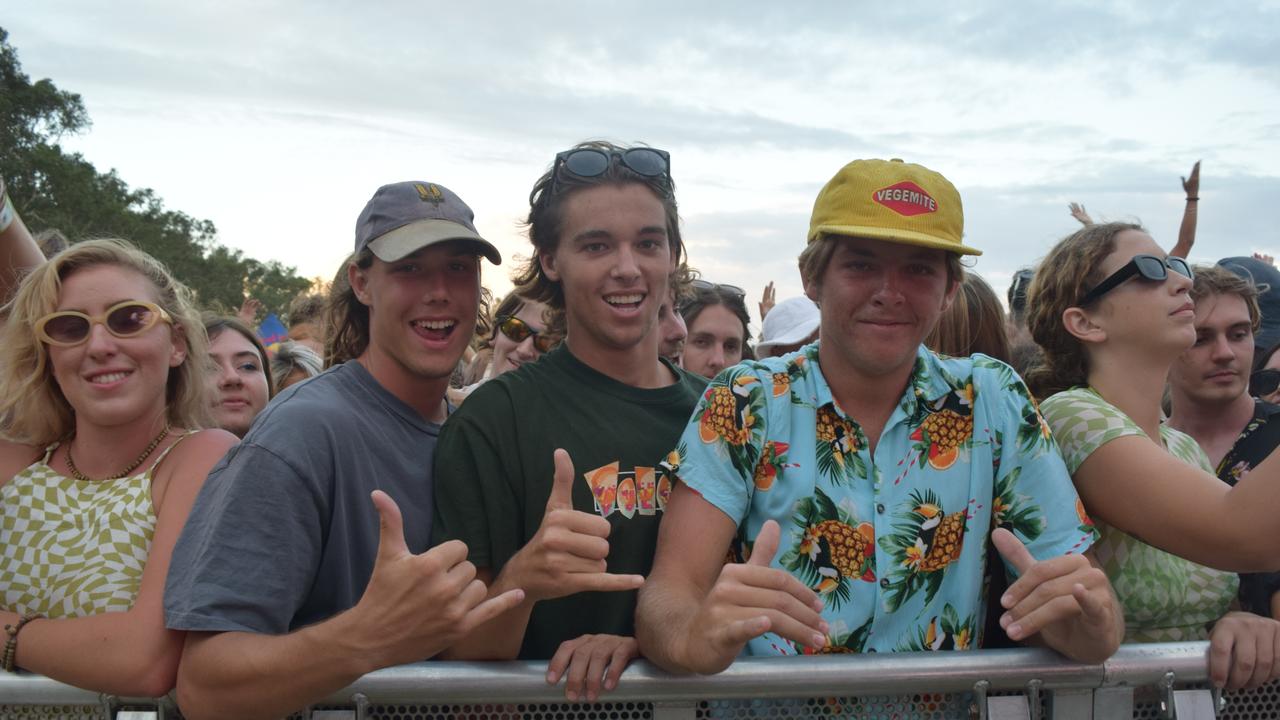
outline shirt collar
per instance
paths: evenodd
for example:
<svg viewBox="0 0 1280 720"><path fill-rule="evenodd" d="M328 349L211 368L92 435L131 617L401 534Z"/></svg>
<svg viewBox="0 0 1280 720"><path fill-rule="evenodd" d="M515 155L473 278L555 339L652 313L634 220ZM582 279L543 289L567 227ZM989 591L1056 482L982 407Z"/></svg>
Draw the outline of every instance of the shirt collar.
<svg viewBox="0 0 1280 720"><path fill-rule="evenodd" d="M936 354L922 344L917 350L914 366L906 389L899 404L906 417L914 417L918 408L918 401L921 397L930 406L934 405L959 385L959 381L952 377ZM818 362L820 340L808 346L798 357L804 357L805 361L812 364L815 383L815 401L818 408L831 404L839 409L834 400L831 390Z"/></svg>

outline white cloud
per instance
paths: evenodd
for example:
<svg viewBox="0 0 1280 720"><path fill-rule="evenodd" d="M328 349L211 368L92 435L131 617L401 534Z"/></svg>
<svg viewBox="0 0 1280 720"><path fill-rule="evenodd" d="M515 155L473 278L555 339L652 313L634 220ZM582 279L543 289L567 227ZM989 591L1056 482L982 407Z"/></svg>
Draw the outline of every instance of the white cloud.
<svg viewBox="0 0 1280 720"><path fill-rule="evenodd" d="M770 279L779 281L779 298L800 291L794 267L815 193L842 164L856 157L901 157L933 167L955 181L966 201L968 241L987 251L975 267L1001 291L1012 270L1031 263L1074 226L1065 203L1078 199L1100 217L1144 219L1160 242L1172 245L1182 210L1178 176L1204 158L1198 253L1213 257L1279 248L1280 61L1273 49L1280 13L1275 3L1221 5L1082 2L1044 6L989 1L953 6L739 3L473 3L461 9L396 1L365 6L279 1L199 4L45 2L5 22L27 72L82 94L96 126L68 143L102 168L116 167L130 184L155 188L169 206L216 222L223 241L256 257L280 259L309 275L328 275L350 247L355 216L378 184L412 178L442 182L461 194L476 210L478 227L510 257L528 248L519 230L531 185L558 150L589 136L650 143L670 150L691 257L710 279L740 284L753 293ZM486 279L504 291L507 266Z"/></svg>

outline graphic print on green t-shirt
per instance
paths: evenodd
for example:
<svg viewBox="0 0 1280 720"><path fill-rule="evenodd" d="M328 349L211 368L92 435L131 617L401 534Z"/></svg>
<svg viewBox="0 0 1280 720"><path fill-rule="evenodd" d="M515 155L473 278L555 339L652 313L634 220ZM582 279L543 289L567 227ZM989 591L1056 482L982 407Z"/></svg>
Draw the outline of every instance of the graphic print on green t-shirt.
<svg viewBox="0 0 1280 720"><path fill-rule="evenodd" d="M606 518L617 512L627 519L639 516L651 516L664 511L671 491L671 479L662 467L640 466L628 471L620 471L621 461L616 460L582 474L593 496L595 512Z"/></svg>

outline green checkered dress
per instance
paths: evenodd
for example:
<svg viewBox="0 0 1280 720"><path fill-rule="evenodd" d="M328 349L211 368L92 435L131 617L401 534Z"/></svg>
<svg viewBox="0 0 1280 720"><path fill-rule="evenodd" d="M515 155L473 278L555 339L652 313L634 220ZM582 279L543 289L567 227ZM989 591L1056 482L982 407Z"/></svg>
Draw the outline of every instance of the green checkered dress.
<svg viewBox="0 0 1280 720"><path fill-rule="evenodd" d="M1227 612L1231 602L1236 596L1239 582L1238 575L1205 567L1157 549L1117 529L1096 522L1102 539L1093 546L1094 555L1103 567L1125 609L1126 627L1125 642L1175 642L1208 639L1208 627ZM1051 396L1041 404L1041 410L1061 448L1069 470L1073 473L1093 451L1115 438L1146 434L1124 413L1097 394L1092 388L1077 388ZM1174 456L1213 475L1213 469L1203 451L1192 438L1163 424L1160 435L1167 450Z"/></svg>
<svg viewBox="0 0 1280 720"><path fill-rule="evenodd" d="M135 602L157 522L151 497L152 469L119 480L85 482L61 475L48 465L56 444L48 448L43 458L17 474L0 489L0 608L20 614L34 612L50 618L73 617L129 610ZM151 466L153 470L177 443L173 444Z"/></svg>

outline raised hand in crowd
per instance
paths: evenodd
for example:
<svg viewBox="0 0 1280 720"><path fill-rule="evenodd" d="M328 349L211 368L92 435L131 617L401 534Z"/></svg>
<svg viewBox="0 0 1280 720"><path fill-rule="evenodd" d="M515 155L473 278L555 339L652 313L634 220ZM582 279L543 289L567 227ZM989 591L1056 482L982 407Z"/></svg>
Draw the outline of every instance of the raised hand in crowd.
<svg viewBox="0 0 1280 720"><path fill-rule="evenodd" d="M0 304L7 301L19 283L25 271L44 262L44 256L35 240L18 214L8 193L3 178L0 178Z"/></svg>
<svg viewBox="0 0 1280 720"><path fill-rule="evenodd" d="M608 691L616 688L622 673L631 660L640 655L636 638L608 634L583 635L563 643L549 662L546 679L549 684L555 685L562 677L566 678L566 698L571 701L584 700L592 703L599 697L601 690Z"/></svg>
<svg viewBox="0 0 1280 720"><path fill-rule="evenodd" d="M1057 642L1050 643L1058 649L1069 648L1074 640L1086 637L1111 637L1115 641L1095 658L1088 658L1088 652L1097 650L1097 643L1080 643L1080 652L1070 654L1077 659L1102 662L1120 646L1124 627L1123 612L1111 589L1105 573L1088 558L1078 554L1062 555L1038 562L1018 538L1006 528L993 530L991 538L997 550L1019 576L998 601L1006 611L1000 618L1000 624L1012 641L1024 641L1038 633Z"/></svg>
<svg viewBox="0 0 1280 720"><path fill-rule="evenodd" d="M660 543L652 579L657 579L660 567L671 572L664 573L661 594L653 582L642 589L638 612L638 629L655 626L641 621L639 617L661 618L666 626L680 629L661 638L652 633L638 632L643 654L669 669L706 674L718 673L728 667L751 639L770 631L791 642L810 647L825 647L829 628L820 614L824 604L815 592L790 574L771 565L779 547L781 530L775 519L764 522L746 563L728 563L718 567L696 567L687 575L680 566L689 556L675 557L670 549L680 544ZM701 541L727 546L734 529L726 516ZM668 506L670 512L688 508L702 499L680 484L674 492L688 496ZM681 526L667 518L662 532ZM693 582L679 582L686 577L697 577Z"/></svg>
<svg viewBox="0 0 1280 720"><path fill-rule="evenodd" d="M1200 160L1193 165L1189 176L1181 178L1182 186L1186 194L1186 202L1183 218L1180 226L1177 243L1169 254L1176 257L1186 258L1190 252L1195 240L1199 194Z"/></svg>
<svg viewBox="0 0 1280 720"><path fill-rule="evenodd" d="M252 328L255 324L255 319L263 307L260 301L252 297L248 297L243 302L236 315L241 320Z"/></svg>
<svg viewBox="0 0 1280 720"><path fill-rule="evenodd" d="M1094 222L1087 212L1085 208L1082 204L1075 202L1069 203L1070 214L1083 225L1088 226L1094 224Z"/></svg>
<svg viewBox="0 0 1280 720"><path fill-rule="evenodd" d="M1197 161L1193 166L1189 177L1181 177L1181 183L1188 200L1193 200L1198 199L1199 189L1199 183L1200 161Z"/></svg>
<svg viewBox="0 0 1280 720"><path fill-rule="evenodd" d="M762 322L767 315L773 308L776 302L776 292L773 281L770 281L765 287L762 293L762 297L759 303L759 314Z"/></svg>
<svg viewBox="0 0 1280 720"><path fill-rule="evenodd" d="M1280 677L1280 622L1250 613L1233 611L1228 613L1215 623L1210 634L1209 662L1210 680L1215 687L1228 690L1255 689Z"/></svg>
<svg viewBox="0 0 1280 720"><path fill-rule="evenodd" d="M1251 256L1255 259L1265 263L1274 267L1275 265L1275 258L1271 255L1259 252L1254 252Z"/></svg>

